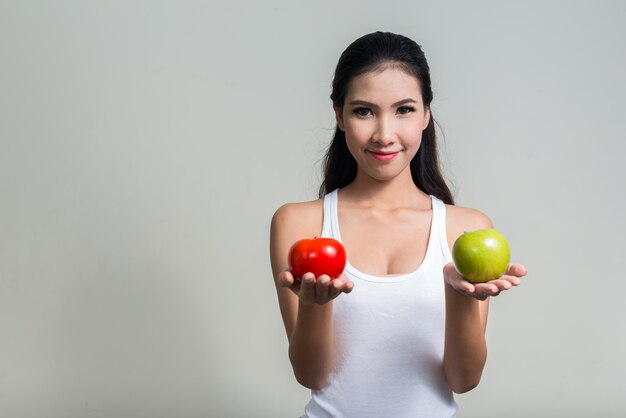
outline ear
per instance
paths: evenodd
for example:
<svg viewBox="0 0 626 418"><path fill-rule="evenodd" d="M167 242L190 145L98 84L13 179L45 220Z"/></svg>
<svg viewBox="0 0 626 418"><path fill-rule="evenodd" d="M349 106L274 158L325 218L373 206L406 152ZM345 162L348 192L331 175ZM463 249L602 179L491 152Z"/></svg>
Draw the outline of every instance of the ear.
<svg viewBox="0 0 626 418"><path fill-rule="evenodd" d="M338 128L342 131L344 131L343 115L342 108L337 107L334 103L333 105L333 109L335 113L336 120Z"/></svg>
<svg viewBox="0 0 626 418"><path fill-rule="evenodd" d="M430 107L426 105L424 113L423 125L423 129L424 131L427 127L430 121Z"/></svg>

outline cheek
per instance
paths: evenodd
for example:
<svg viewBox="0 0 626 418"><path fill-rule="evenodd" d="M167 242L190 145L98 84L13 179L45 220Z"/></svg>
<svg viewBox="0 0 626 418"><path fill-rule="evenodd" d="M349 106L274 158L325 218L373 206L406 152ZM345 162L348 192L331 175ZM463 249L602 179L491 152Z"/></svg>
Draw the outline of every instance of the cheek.
<svg viewBox="0 0 626 418"><path fill-rule="evenodd" d="M351 132L347 131L345 132L346 144L346 145L351 155L355 158L359 155L363 145L362 142L355 139Z"/></svg>
<svg viewBox="0 0 626 418"><path fill-rule="evenodd" d="M413 123L411 124L407 124L401 127L398 131L398 135L406 141L411 143L420 142L422 137L423 132L420 127Z"/></svg>
<svg viewBox="0 0 626 418"><path fill-rule="evenodd" d="M351 122L347 122L344 127L345 129L345 133L348 143L364 143L368 141L371 135L371 130L368 126L368 124L361 121L353 121Z"/></svg>

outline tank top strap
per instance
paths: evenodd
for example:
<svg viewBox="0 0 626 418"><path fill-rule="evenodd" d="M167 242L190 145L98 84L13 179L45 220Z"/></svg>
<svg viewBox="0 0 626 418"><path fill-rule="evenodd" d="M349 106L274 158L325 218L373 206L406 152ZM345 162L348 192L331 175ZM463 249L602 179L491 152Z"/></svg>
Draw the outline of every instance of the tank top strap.
<svg viewBox="0 0 626 418"><path fill-rule="evenodd" d="M431 234L435 236L435 241L432 241L432 244L439 246L444 258L447 262L452 261L452 258L447 237L446 218L446 207L444 202L434 196L431 196L433 213L432 226Z"/></svg>
<svg viewBox="0 0 626 418"><path fill-rule="evenodd" d="M327 237L336 239L340 241L337 210L337 195L338 189L335 190L325 195L323 202L323 216L322 237Z"/></svg>

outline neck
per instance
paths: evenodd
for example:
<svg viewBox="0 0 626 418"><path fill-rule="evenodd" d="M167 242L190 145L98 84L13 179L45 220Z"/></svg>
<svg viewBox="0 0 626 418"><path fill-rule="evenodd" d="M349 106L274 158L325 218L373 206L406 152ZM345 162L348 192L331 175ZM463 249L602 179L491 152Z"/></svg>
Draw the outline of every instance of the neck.
<svg viewBox="0 0 626 418"><path fill-rule="evenodd" d="M401 174L393 179L384 181L378 180L358 172L354 181L350 184L342 189L344 201L350 201L355 204L363 205L388 209L426 205L430 206L430 199L428 195L417 188L412 179L409 168Z"/></svg>

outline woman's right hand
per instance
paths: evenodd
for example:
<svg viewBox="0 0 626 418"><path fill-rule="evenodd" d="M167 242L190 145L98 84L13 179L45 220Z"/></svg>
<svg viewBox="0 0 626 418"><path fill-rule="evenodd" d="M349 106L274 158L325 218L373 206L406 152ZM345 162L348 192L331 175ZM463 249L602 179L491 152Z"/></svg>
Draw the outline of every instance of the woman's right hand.
<svg viewBox="0 0 626 418"><path fill-rule="evenodd" d="M323 305L334 299L342 293L350 293L354 286L353 282L347 279L343 274L336 279L332 279L327 275L321 275L316 278L313 273L306 273L300 278L295 278L291 272L287 270L280 273L278 279L278 285L289 289L297 295L301 304L308 305Z"/></svg>

